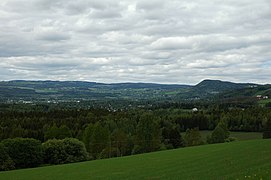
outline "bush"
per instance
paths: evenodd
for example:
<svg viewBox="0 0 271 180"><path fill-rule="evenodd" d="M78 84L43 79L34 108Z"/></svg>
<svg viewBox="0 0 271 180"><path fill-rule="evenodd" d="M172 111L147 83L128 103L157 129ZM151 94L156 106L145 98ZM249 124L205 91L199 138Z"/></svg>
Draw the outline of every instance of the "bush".
<svg viewBox="0 0 271 180"><path fill-rule="evenodd" d="M85 147L83 143L80 141L76 139L72 138L66 138L62 140L53 139L48 141L44 143L43 144L45 155L45 162L51 164L62 164L66 163L83 161L87 160L87 152Z"/></svg>
<svg viewBox="0 0 271 180"><path fill-rule="evenodd" d="M1 143L0 144L0 171L10 170L15 168L13 160L11 159L7 152L7 150L5 146Z"/></svg>
<svg viewBox="0 0 271 180"><path fill-rule="evenodd" d="M42 146L40 141L34 139L28 138L16 138L14 139L7 139L2 141L3 145L6 147L7 151L8 154L15 164L16 169L17 168L21 168L36 167L43 163L43 151Z"/></svg>
<svg viewBox="0 0 271 180"><path fill-rule="evenodd" d="M64 148L64 144L62 140L52 139L53 140L49 140L42 144L42 145L44 149L44 162L50 164L61 164L65 163L66 158L67 156L66 152Z"/></svg>
<svg viewBox="0 0 271 180"><path fill-rule="evenodd" d="M71 138L67 138L63 140L64 146L65 151L68 156L66 160L66 163L73 162L78 162L87 160L87 156L88 156L84 143L78 140L79 139Z"/></svg>

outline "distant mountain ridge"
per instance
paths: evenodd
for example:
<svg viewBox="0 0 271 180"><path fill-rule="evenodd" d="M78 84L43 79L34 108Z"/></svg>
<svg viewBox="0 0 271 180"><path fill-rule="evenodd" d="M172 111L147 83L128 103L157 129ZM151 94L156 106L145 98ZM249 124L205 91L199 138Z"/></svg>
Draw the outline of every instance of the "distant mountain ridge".
<svg viewBox="0 0 271 180"><path fill-rule="evenodd" d="M14 80L10 81L0 81L0 86L14 86L23 85L29 87L56 87L62 86L63 87L75 87L73 86L80 87L99 87L103 86L115 88L179 88L190 87L190 85L170 84L147 83L129 83L131 82L123 83L100 83L96 82L80 81L52 81L48 80L42 81L36 80L38 81L18 80Z"/></svg>
<svg viewBox="0 0 271 180"><path fill-rule="evenodd" d="M44 101L57 100L65 100L84 99L86 100L99 99L103 100L108 99L149 100L181 100L202 99L211 98L218 95L222 98L225 93L225 97L229 97L238 95L242 96L242 92L251 92L250 95L257 94L259 87L266 87L266 92L269 92L269 85L260 85L252 83L235 83L226 81L206 79L193 86L189 85L169 84L143 83L102 83L82 81L29 81L25 80L3 81L0 82L0 101L15 100L40 100Z"/></svg>

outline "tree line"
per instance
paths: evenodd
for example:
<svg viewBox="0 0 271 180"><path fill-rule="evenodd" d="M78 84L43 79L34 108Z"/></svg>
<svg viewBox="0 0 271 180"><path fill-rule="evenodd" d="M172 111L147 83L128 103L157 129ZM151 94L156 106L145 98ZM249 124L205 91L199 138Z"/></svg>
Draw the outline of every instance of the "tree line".
<svg viewBox="0 0 271 180"><path fill-rule="evenodd" d="M141 109L121 111L111 111L104 109L94 109L82 110L74 109L70 110L44 111L31 111L27 112L13 111L0 112L0 135L1 141L0 145L1 159L1 170L30 167L34 167L43 164L58 164L88 160L122 156L175 148L198 145L206 143L220 143L234 140L229 137L229 130L234 131L258 131L263 132L263 137L267 138L271 136L271 114L270 109L264 108L251 108L247 109L235 108L231 109L207 108L194 112L189 109L165 108L159 108L155 109ZM37 150L36 154L40 154L40 158L35 158L30 155L17 156L17 152L29 152L27 146L36 146L31 150ZM199 131L201 130L213 130L212 134L204 141L201 137ZM32 162L21 165L20 162L27 162L27 159L19 160L16 158L24 158L33 159L39 159L34 163ZM181 132L186 132L182 137Z"/></svg>

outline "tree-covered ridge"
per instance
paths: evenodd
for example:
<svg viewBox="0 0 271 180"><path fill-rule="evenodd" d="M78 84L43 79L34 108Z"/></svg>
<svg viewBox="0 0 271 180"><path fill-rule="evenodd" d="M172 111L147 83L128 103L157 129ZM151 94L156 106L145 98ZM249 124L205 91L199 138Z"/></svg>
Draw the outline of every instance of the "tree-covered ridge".
<svg viewBox="0 0 271 180"><path fill-rule="evenodd" d="M260 85L249 83L235 83L216 80L205 80L194 86L187 85L167 84L141 83L116 83L108 84L92 82L76 81L4 81L0 82L0 101L8 103L16 102L27 103L35 103L40 102L53 103L57 103L65 101L72 101L77 102L87 100L108 100L117 99L134 101L143 100L155 101L159 100L176 102L177 101L187 101L203 99L211 99L237 97L243 96L243 91L245 91L247 96L249 91L254 91L248 97L254 97L256 93L266 94L270 94L262 92L263 87L270 92L270 86L266 85ZM224 93L228 94L223 95Z"/></svg>

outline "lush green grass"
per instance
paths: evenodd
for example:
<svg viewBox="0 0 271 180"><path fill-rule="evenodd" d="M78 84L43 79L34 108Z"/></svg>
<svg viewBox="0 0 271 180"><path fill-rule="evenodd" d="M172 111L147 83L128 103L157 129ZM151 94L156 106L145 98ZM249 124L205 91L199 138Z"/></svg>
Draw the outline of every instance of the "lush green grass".
<svg viewBox="0 0 271 180"><path fill-rule="evenodd" d="M267 179L271 177L271 140L251 140L249 141L242 141L220 144L207 145L150 153L126 157L92 161L87 162L45 167L30 169L18 170L0 173L0 179L28 179L55 179L59 180L64 179L243 179L251 177L257 179Z"/></svg>
<svg viewBox="0 0 271 180"><path fill-rule="evenodd" d="M260 132L230 132L230 137L234 137L237 138L238 141L249 140L258 139L262 139L262 133ZM202 135L202 140L205 141L206 141L207 136L210 135L211 135L212 131L211 131L203 130L205 131L200 131L201 137ZM185 133L184 131L183 133L180 134L184 137Z"/></svg>

